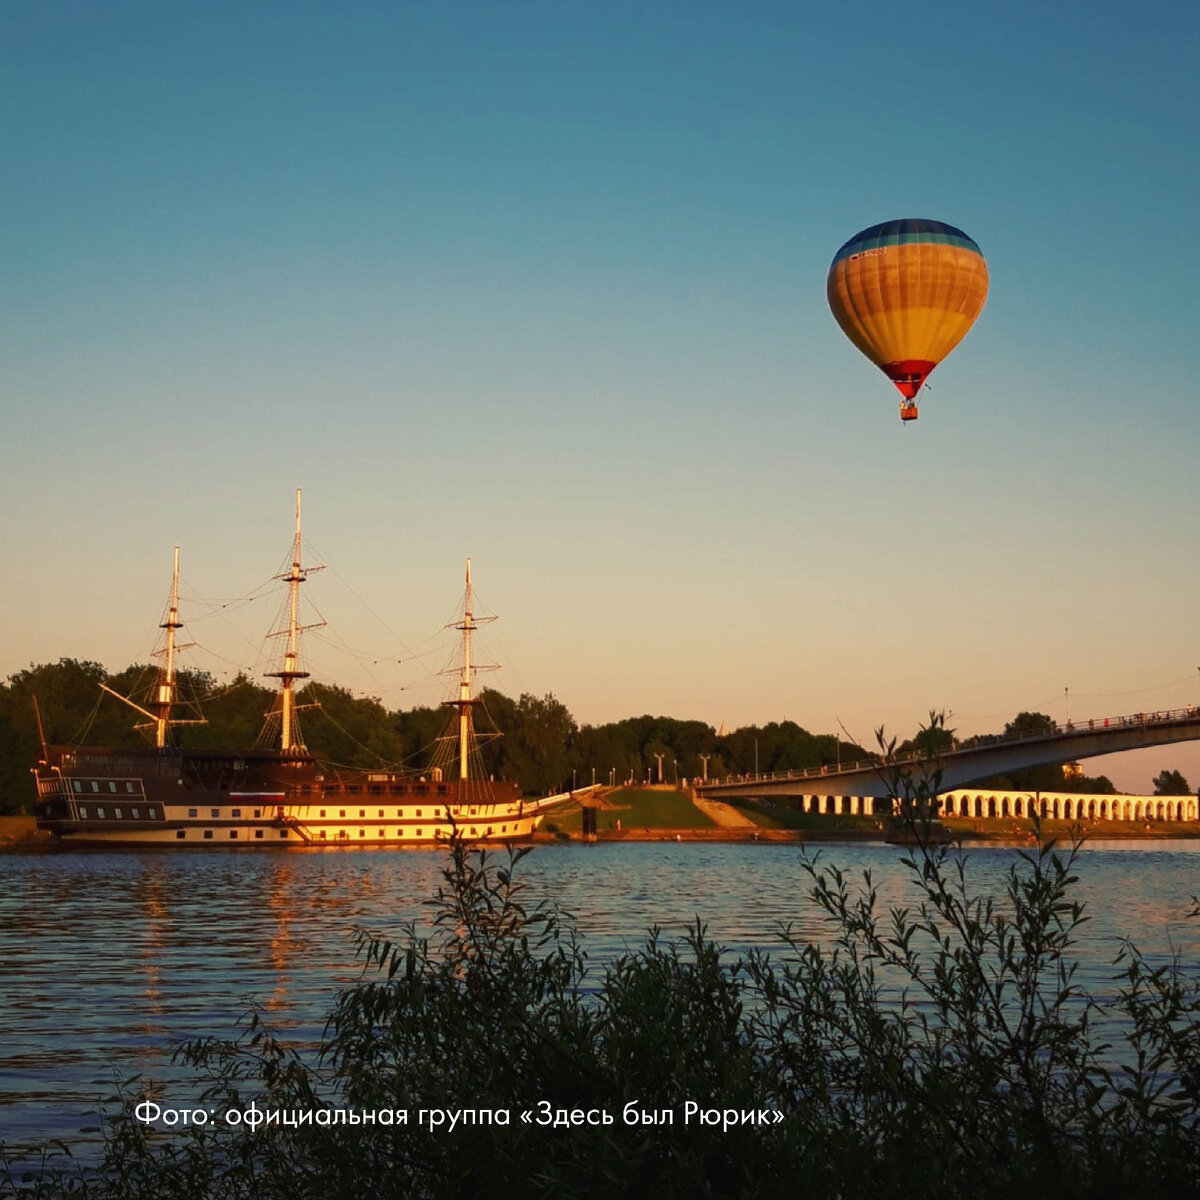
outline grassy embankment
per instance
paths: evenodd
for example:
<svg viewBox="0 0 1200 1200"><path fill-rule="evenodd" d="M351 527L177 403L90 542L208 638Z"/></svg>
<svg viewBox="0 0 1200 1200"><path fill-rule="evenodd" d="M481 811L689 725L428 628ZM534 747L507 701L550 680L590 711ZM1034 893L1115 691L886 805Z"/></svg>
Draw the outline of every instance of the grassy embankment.
<svg viewBox="0 0 1200 1200"><path fill-rule="evenodd" d="M733 819L726 825L698 807L687 792L670 788L622 788L605 794L597 806L597 835L600 840L636 840L640 838L679 835L697 839L736 840L795 838L818 836L879 836L879 825L874 817L812 815L758 801L739 801L737 805L709 805L710 811L722 809ZM582 813L578 810L550 818L542 825L542 836L576 839L582 837Z"/></svg>
<svg viewBox="0 0 1200 1200"><path fill-rule="evenodd" d="M672 788L651 788L620 788L603 796L597 808L597 830L600 835L617 836L655 831L675 831L716 828L716 823L694 805L688 793ZM544 823L544 832L577 838L582 835L582 812L577 809L559 816L553 816Z"/></svg>
<svg viewBox="0 0 1200 1200"><path fill-rule="evenodd" d="M623 788L604 794L597 807L597 835L599 840L658 840L665 836L679 836L689 840L763 840L878 839L895 823L887 817L804 813L769 801L739 799L735 804L707 805L708 813L696 805L688 793L672 788ZM1068 844L1076 831L1088 838L1142 840L1200 837L1200 822L1061 821L1043 820L1040 834ZM1038 837L1031 819L1011 818L945 818L940 823L955 838L986 841L1033 842ZM578 840L582 835L582 813L578 810L548 819L541 828L539 839ZM727 820L716 820L708 814L724 810Z"/></svg>

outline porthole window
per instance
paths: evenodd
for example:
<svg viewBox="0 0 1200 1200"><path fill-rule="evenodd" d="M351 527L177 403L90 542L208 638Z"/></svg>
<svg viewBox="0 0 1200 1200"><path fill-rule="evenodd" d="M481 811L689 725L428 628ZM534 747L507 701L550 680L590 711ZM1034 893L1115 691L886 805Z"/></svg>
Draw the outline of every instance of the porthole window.
<svg viewBox="0 0 1200 1200"><path fill-rule="evenodd" d="M181 840L186 838L186 830L180 829L175 832L176 839Z"/></svg>
<svg viewBox="0 0 1200 1200"><path fill-rule="evenodd" d="M188 811L188 818L197 818L198 814L198 810L194 808L190 808Z"/></svg>
<svg viewBox="0 0 1200 1200"><path fill-rule="evenodd" d="M205 829L202 836L206 839L213 839L213 831L209 829Z"/></svg>
<svg viewBox="0 0 1200 1200"><path fill-rule="evenodd" d="M240 818L242 814L240 808L233 808L231 815L234 818Z"/></svg>
<svg viewBox="0 0 1200 1200"><path fill-rule="evenodd" d="M256 829L255 832L255 838L262 839L264 835L262 829Z"/></svg>
<svg viewBox="0 0 1200 1200"><path fill-rule="evenodd" d="M230 830L229 835L231 839L236 839L238 836L238 830Z"/></svg>
<svg viewBox="0 0 1200 1200"><path fill-rule="evenodd" d="M219 808L211 808L211 817L215 819L220 817L220 812Z"/></svg>

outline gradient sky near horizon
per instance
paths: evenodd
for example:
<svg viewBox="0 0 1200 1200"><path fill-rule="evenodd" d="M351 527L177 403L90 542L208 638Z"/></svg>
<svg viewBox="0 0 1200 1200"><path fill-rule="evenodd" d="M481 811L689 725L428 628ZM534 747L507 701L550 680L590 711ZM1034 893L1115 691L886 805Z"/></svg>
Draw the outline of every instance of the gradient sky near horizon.
<svg viewBox="0 0 1200 1200"><path fill-rule="evenodd" d="M422 647L452 611L470 554L481 605L504 618L486 631L504 692L555 693L582 723L651 712L733 726L785 718L870 743L878 724L904 737L935 707L963 734L993 730L1024 708L1077 719L1200 703L1196 544L1200 312L1191 239L1200 198L1200 9L1193 3L940 4L496 3L319 5L11 3L0 10L3 191L0 195L0 519L7 585L0 592L0 676L67 654L122 667L151 648L177 542L194 636L231 670L272 613L211 602L247 594L278 567L290 545L294 488L304 488L307 541L332 569L305 586L331 626L309 642L312 671L400 707L438 699ZM861 227L908 215L947 221L972 235L990 263L991 296L974 330L934 375L917 424L900 425L893 386L848 343L826 310L825 279L834 251ZM1093 761L1125 789L1142 791L1164 766L1200 781L1200 748L1192 745Z"/></svg>

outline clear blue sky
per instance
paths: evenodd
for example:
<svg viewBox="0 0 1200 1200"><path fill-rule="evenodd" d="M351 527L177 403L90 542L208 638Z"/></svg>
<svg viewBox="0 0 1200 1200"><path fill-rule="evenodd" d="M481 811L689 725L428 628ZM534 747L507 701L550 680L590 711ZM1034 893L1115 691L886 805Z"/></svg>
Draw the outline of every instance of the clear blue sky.
<svg viewBox="0 0 1200 1200"><path fill-rule="evenodd" d="M289 545L293 488L304 487L309 540L337 570L312 579L309 592L355 648L396 635L414 647L449 614L470 554L482 601L505 618L492 632L502 690L555 694L585 723L650 711L737 725L788 717L819 733L843 725L863 741L880 722L904 736L935 706L964 734L996 728L1021 708L1080 718L1200 702L1197 377L1200 321L1191 238L1200 199L1200 11L1194 3L1094 4L503 3L310 5L12 3L0 10L0 264L0 523L7 583L0 594L0 675L67 654L121 666L147 650L178 542L189 597L238 596L272 573ZM916 426L900 426L893 387L849 345L827 312L823 284L834 251L864 225L906 215L936 218L967 230L990 262L991 297L972 334L935 374ZM380 649L340 663L328 641L315 643L312 668L396 704L434 699ZM1200 753L1191 747L1101 764L1125 787L1142 789L1163 765L1200 780ZM371 609L334 599L344 578Z"/></svg>

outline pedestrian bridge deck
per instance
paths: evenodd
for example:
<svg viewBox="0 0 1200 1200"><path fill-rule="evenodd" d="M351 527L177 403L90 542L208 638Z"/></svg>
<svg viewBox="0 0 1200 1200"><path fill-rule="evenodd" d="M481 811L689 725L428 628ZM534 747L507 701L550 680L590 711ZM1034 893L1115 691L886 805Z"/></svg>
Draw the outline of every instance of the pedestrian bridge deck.
<svg viewBox="0 0 1200 1200"><path fill-rule="evenodd" d="M881 756L865 761L768 774L736 776L696 784L697 795L718 800L736 797L819 796L887 797L896 794L895 772L908 772L913 781L925 778L933 783L932 772L940 772L936 790L944 792L966 787L983 779L1034 766L1066 762L1123 751L1200 739L1200 708L1191 708L1092 719L1058 726L1051 732L1004 735L981 735L954 742L931 763L920 751L885 762Z"/></svg>

